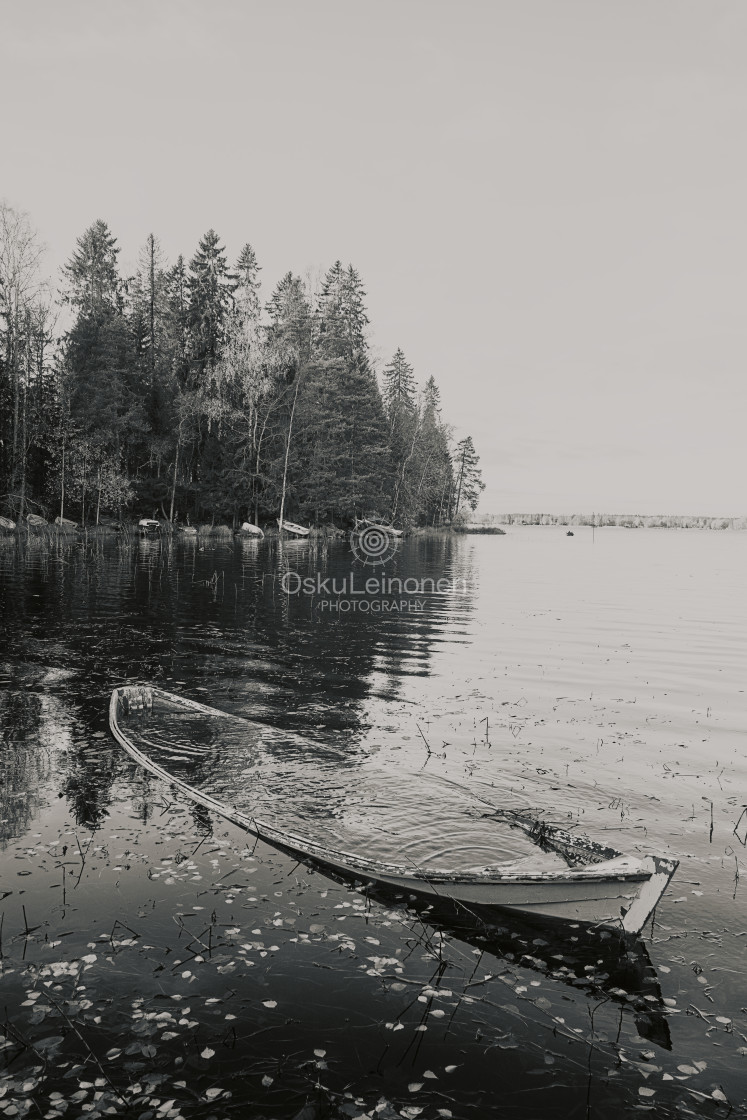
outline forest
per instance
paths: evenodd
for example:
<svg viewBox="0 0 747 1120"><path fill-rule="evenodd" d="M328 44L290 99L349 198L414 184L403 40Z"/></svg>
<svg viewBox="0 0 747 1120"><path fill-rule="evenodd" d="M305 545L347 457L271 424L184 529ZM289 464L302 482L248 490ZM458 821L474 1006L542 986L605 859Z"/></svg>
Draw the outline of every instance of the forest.
<svg viewBox="0 0 747 1120"><path fill-rule="evenodd" d="M250 243L244 245L232 266L216 231L206 232L188 263L182 255L169 264L156 235L145 238L134 275L121 275L117 238L102 219L81 233L56 285L42 275L43 246L26 213L0 203L0 511L19 521L30 512L94 525L113 517L154 516L175 523L263 523L283 514L316 526L349 526L356 516L375 516L403 526L444 526L476 507L483 485L472 438L455 442L441 412L439 389L431 375L421 387L401 348L380 371L372 358L364 283L354 267L337 261L317 281L287 272L267 298L261 294L260 265Z"/></svg>

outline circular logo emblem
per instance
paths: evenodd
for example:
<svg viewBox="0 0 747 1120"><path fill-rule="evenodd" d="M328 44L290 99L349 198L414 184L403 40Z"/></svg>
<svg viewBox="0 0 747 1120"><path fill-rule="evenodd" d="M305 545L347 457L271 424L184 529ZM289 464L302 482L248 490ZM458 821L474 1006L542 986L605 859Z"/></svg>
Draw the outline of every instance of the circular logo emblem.
<svg viewBox="0 0 747 1120"><path fill-rule="evenodd" d="M373 565L384 564L393 558L397 550L397 537L384 526L376 524L354 529L350 535L351 548L356 558L366 565Z"/></svg>

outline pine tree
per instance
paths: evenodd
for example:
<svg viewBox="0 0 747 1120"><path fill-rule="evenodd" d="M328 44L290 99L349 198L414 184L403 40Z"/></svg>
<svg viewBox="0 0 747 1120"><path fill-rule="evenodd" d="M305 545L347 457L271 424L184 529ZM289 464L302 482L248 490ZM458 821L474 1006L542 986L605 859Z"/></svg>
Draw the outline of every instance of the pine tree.
<svg viewBox="0 0 747 1120"><path fill-rule="evenodd" d="M138 349L145 355L145 362L153 377L164 356L165 346L165 321L168 315L167 295L168 285L168 276L163 253L159 240L151 232L139 254L138 271L133 283L131 298L133 309L133 320L137 320Z"/></svg>
<svg viewBox="0 0 747 1120"><path fill-rule="evenodd" d="M479 459L475 450L472 438L468 436L458 443L454 459L454 488L455 492L453 517L457 518L463 505L467 505L474 511L478 505L480 494L486 487L481 478L481 472L478 467Z"/></svg>

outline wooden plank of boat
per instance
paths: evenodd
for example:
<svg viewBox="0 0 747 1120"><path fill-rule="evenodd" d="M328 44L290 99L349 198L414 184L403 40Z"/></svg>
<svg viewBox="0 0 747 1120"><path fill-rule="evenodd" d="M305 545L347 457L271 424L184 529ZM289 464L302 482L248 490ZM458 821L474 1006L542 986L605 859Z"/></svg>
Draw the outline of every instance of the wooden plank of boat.
<svg viewBox="0 0 747 1120"><path fill-rule="evenodd" d="M0 528L7 531L14 531L16 527L16 523L9 518L0 516Z"/></svg>
<svg viewBox="0 0 747 1120"><path fill-rule="evenodd" d="M286 520L278 518L277 521L280 531L287 531L302 536L307 536L311 530L307 527L304 527Z"/></svg>
<svg viewBox="0 0 747 1120"><path fill-rule="evenodd" d="M48 523L44 518L39 515L29 513L26 519L29 525L38 527L47 525Z"/></svg>
<svg viewBox="0 0 747 1120"><path fill-rule="evenodd" d="M539 850L550 851L562 857L551 871L529 869L519 861L501 863L478 870L455 870L446 866L416 866L371 858L363 852L342 850L307 835L258 819L254 814L218 799L179 776L178 752L169 742L168 723L159 743L150 726L158 723L156 711L162 708L183 717L188 726L190 713L202 713L214 720L236 720L234 716L148 685L115 688L110 699L110 728L115 738L140 765L183 791L185 795L278 848L292 851L338 873L433 898L446 899L463 904L516 910L532 916L613 927L636 936L649 919L678 865L677 861L652 855L639 858L624 855L582 836L508 810L493 809L492 814L478 813L481 818L492 816L511 823L531 835ZM141 733L140 721L149 724L147 740Z"/></svg>
<svg viewBox="0 0 747 1120"><path fill-rule="evenodd" d="M258 525L247 522L243 522L236 535L255 537L259 539L264 538L264 532Z"/></svg>

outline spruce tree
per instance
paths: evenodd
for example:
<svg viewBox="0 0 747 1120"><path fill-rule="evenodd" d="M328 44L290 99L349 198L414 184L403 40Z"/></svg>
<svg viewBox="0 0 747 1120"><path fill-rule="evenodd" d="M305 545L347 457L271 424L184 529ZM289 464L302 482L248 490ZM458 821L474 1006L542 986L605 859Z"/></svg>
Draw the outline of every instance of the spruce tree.
<svg viewBox="0 0 747 1120"><path fill-rule="evenodd" d="M225 251L216 232L210 229L201 240L196 253L190 263L188 317L190 337L190 352L193 382L197 385L219 359L224 336L226 319L233 303L232 294L235 282L228 269Z"/></svg>
<svg viewBox="0 0 747 1120"><path fill-rule="evenodd" d="M104 221L98 218L77 240L77 248L63 268L63 274L67 282L65 301L78 308L81 313L88 315L105 312L122 311L122 285L118 270L119 249L115 238Z"/></svg>

